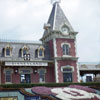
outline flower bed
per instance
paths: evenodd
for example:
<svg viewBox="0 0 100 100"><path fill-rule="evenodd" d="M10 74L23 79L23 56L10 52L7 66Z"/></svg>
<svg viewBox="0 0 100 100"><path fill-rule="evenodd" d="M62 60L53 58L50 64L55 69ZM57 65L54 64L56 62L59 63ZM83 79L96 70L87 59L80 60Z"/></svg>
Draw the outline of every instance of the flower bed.
<svg viewBox="0 0 100 100"><path fill-rule="evenodd" d="M35 92L37 94L49 95L52 94L51 89L43 86L44 87L34 87L32 88L32 92Z"/></svg>
<svg viewBox="0 0 100 100"><path fill-rule="evenodd" d="M75 85L71 85L68 87L72 88L81 89L79 90L84 90L91 93L92 91L92 93L96 93L97 92L93 89L86 86Z"/></svg>
<svg viewBox="0 0 100 100"><path fill-rule="evenodd" d="M53 95L58 98L62 100L100 100L100 95L96 94L96 91L93 89L86 87L78 85L71 85L68 87L61 87L63 88L59 87L52 88L42 87L34 87L33 86L32 91L38 94L49 95Z"/></svg>

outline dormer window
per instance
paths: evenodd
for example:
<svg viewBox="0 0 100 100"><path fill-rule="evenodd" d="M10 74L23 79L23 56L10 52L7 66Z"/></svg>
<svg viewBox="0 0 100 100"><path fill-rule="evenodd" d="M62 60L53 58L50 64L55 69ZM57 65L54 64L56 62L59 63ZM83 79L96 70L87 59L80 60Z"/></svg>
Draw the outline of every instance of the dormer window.
<svg viewBox="0 0 100 100"><path fill-rule="evenodd" d="M23 49L23 57L26 53L27 55L28 50L27 49Z"/></svg>
<svg viewBox="0 0 100 100"><path fill-rule="evenodd" d="M38 49L38 50L37 54L38 52L38 57L41 58L45 57L44 56L44 47L40 46Z"/></svg>
<svg viewBox="0 0 100 100"><path fill-rule="evenodd" d="M63 43L62 46L63 55L69 55L70 44L66 43Z"/></svg>
<svg viewBox="0 0 100 100"><path fill-rule="evenodd" d="M21 50L21 55L23 58L25 54L28 54L29 48L26 46L24 46Z"/></svg>
<svg viewBox="0 0 100 100"><path fill-rule="evenodd" d="M6 56L10 56L10 48L6 48Z"/></svg>
<svg viewBox="0 0 100 100"><path fill-rule="evenodd" d="M42 57L43 55L43 50L41 48L39 51L39 57Z"/></svg>
<svg viewBox="0 0 100 100"><path fill-rule="evenodd" d="M4 51L5 57L10 57L12 54L12 48L9 46L8 46L4 48Z"/></svg>

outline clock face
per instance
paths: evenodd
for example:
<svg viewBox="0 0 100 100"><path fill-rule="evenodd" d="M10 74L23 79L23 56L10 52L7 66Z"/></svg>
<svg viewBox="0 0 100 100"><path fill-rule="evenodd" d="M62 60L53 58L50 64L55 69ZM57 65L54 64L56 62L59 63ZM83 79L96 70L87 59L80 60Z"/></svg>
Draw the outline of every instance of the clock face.
<svg viewBox="0 0 100 100"><path fill-rule="evenodd" d="M61 31L63 35L69 35L69 31L67 27L65 26L63 27L62 27Z"/></svg>

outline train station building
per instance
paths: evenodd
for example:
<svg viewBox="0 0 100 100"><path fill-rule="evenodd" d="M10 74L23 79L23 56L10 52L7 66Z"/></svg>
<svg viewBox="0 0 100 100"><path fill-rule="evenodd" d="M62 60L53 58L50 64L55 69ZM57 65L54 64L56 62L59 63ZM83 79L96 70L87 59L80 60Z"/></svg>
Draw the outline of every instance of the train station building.
<svg viewBox="0 0 100 100"><path fill-rule="evenodd" d="M77 62L78 58L76 55L76 36L78 32L74 31L74 30L72 26L68 20L60 6L59 2L55 2L53 5L53 7L49 18L47 24L44 25L44 31L43 35L40 40L42 41L34 42L15 41L11 41L5 40L7 41L1 40L0 41L0 83L3 84L8 84L31 83L47 83L54 82L58 83L69 82L78 82L79 80L79 69L77 66Z"/></svg>

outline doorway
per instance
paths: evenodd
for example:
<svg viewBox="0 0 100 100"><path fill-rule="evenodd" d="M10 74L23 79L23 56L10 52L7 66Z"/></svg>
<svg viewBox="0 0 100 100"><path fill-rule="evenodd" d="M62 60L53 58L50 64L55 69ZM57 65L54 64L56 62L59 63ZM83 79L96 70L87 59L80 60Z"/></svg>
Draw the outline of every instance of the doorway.
<svg viewBox="0 0 100 100"><path fill-rule="evenodd" d="M72 82L72 73L63 73L63 81L66 82Z"/></svg>
<svg viewBox="0 0 100 100"><path fill-rule="evenodd" d="M92 76L86 76L86 82L92 82Z"/></svg>
<svg viewBox="0 0 100 100"><path fill-rule="evenodd" d="M31 79L30 74L21 74L21 83L30 83L31 81Z"/></svg>

